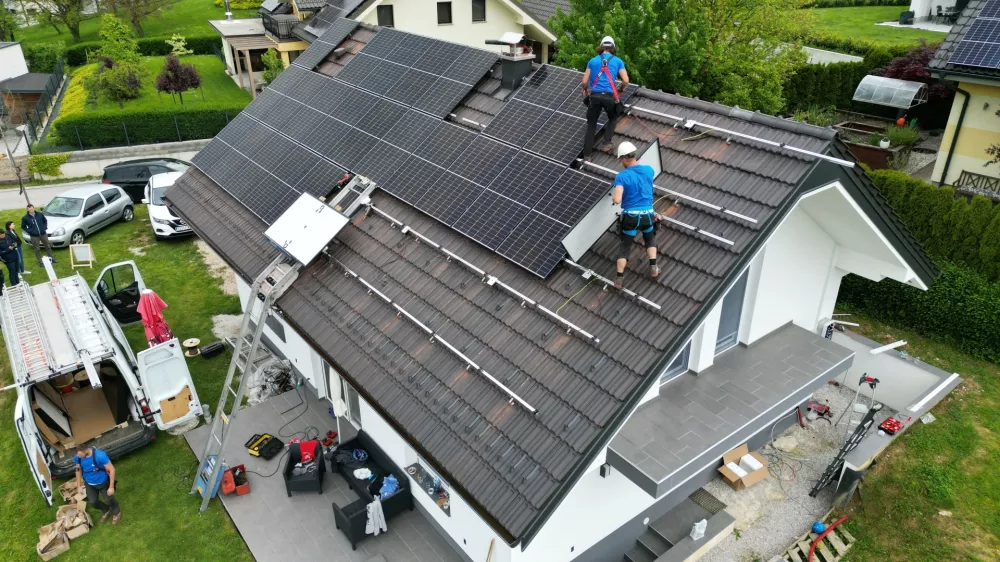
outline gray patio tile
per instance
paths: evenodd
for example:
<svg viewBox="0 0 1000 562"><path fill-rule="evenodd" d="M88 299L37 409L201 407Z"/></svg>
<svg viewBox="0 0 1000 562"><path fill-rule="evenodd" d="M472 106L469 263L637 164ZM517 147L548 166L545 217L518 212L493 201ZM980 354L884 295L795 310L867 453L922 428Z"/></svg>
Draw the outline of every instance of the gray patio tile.
<svg viewBox="0 0 1000 562"><path fill-rule="evenodd" d="M442 558L437 553L431 546L424 543L422 546L410 547L413 554L414 558L420 562L441 562Z"/></svg>
<svg viewBox="0 0 1000 562"><path fill-rule="evenodd" d="M741 385L736 382L731 382L731 383L724 385L720 388L726 391L727 395L740 401L749 406L755 406L760 401L759 397L748 391Z"/></svg>
<svg viewBox="0 0 1000 562"><path fill-rule="evenodd" d="M725 410L725 407L719 403L718 399L712 397L699 390L688 395L695 403L704 408L713 414L718 414ZM715 391L721 396L726 396L726 393L716 388Z"/></svg>

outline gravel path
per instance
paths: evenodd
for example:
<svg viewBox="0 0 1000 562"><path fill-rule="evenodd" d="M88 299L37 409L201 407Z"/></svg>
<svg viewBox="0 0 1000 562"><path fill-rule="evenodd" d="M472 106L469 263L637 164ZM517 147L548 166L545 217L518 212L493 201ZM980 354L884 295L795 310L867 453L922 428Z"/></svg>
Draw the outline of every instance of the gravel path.
<svg viewBox="0 0 1000 562"><path fill-rule="evenodd" d="M815 498L808 497L812 487L846 440L850 410L837 427L823 420L807 421L805 429L795 425L776 437L777 441L760 451L768 460L771 477L748 489L735 491L718 478L704 488L727 505L727 510L736 520L739 538L733 533L700 560L704 562L749 562L753 560L768 560L781 553L816 520L822 517L830 508L835 487L829 485ZM834 421L851 403L855 390L826 384L814 394L814 399L830 404ZM876 425L894 412L885 406L876 417ZM868 404L863 393L858 402ZM860 420L862 414L854 414L855 420ZM775 445L790 452L775 450Z"/></svg>

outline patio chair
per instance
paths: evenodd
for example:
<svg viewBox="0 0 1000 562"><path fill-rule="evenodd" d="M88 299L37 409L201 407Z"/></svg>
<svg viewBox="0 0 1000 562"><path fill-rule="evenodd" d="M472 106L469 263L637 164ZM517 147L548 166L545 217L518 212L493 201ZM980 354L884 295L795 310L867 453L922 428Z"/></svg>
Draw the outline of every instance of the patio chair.
<svg viewBox="0 0 1000 562"><path fill-rule="evenodd" d="M292 491L301 492L315 492L322 494L323 477L326 470L325 462L322 452L322 446L316 441L300 443L296 446L290 446L288 455L283 473L287 496L291 497ZM315 469L303 473L294 474L296 465L302 461L302 445L314 447Z"/></svg>
<svg viewBox="0 0 1000 562"><path fill-rule="evenodd" d="M934 22L937 23L944 21L944 14L942 5L936 5L936 14L933 19Z"/></svg>

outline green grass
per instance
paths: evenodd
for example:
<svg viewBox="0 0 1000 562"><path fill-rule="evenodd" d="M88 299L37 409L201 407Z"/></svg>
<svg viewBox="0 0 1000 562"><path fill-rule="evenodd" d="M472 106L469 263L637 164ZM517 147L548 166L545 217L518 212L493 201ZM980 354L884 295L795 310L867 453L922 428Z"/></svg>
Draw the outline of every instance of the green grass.
<svg viewBox="0 0 1000 562"><path fill-rule="evenodd" d="M177 33L188 36L217 34L215 30L209 25L207 21L225 19L225 9L214 6L212 0L179 0L171 6L161 11L161 17L149 17L141 22L147 37L168 36ZM63 26L59 26L61 33L57 33L51 26L34 26L19 30L17 37L24 44L28 44L55 41L62 41L69 45L74 43L68 30ZM99 16L80 23L81 42L99 41ZM233 10L233 18L256 17L256 10Z"/></svg>
<svg viewBox="0 0 1000 562"><path fill-rule="evenodd" d="M95 107L86 103L86 90L83 85L84 77L95 71L97 64L86 65L78 68L73 72L73 78L63 100L60 117L84 111L103 110L124 111L180 107L180 100L165 93L159 95L155 88L155 80L165 64L165 57L143 57L143 67L146 74L139 98L125 101L121 110L115 101L101 100ZM180 58L184 64L193 64L198 70L202 79L202 90L193 90L183 95L184 106L208 105L238 101L251 102L251 95L237 84L226 74L224 63L213 55L188 55Z"/></svg>
<svg viewBox="0 0 1000 562"><path fill-rule="evenodd" d="M826 8L812 10L816 17L815 30L832 34L847 38L874 40L887 44L900 45L917 45L920 39L924 39L929 43L940 42L947 34L917 29L904 29L877 25L875 24L894 20L898 21L899 15L905 8L900 6L876 6L874 7Z"/></svg>
<svg viewBox="0 0 1000 562"><path fill-rule="evenodd" d="M869 562L895 560L914 562L962 561L969 560L993 561L1000 559L1000 473L996 469L1000 464L1000 366L969 357L952 346L932 341L906 330L895 329L867 318L851 319L861 323L861 332L874 340L887 343L902 339L908 341L907 352L948 372L956 372L966 380L932 411L938 420L928 425L918 421L884 453L862 486L864 497L863 507L855 497L847 527L858 540L845 562ZM939 515L940 511L951 511L951 516Z"/></svg>
<svg viewBox="0 0 1000 562"><path fill-rule="evenodd" d="M104 561L111 560L252 560L250 553L218 501L213 501L206 513L198 514L200 498L188 495L191 480L183 481L176 475L191 472L197 461L183 439L160 432L152 444L115 462L122 482L117 492L123 515L120 525L98 524L90 533L72 542L70 551L60 556L59 561L86 560ZM95 268L78 270L91 285L104 267L116 261L135 260L148 286L158 292L169 306L163 313L178 338L196 337L207 343L215 339L211 332L211 315L239 313L238 297L223 294L217 279L211 277L192 239L161 242L153 242L145 206L137 206L133 223L117 223L88 238L99 261ZM4 532L0 545L0 560L36 562L37 527L53 521L56 507L46 507L32 479L20 443L12 426L16 396L11 390L0 394L0 418L6 421L0 433L0 485L0 527ZM188 361L201 401L213 405L217 402L229 359L229 353L207 360L196 358ZM131 326L124 330L135 352L147 348L141 325ZM41 283L47 278L29 248L27 255L30 283ZM57 272L62 276L70 274L68 251L56 250ZM12 382L6 353L0 353L0 384ZM22 210L0 212L0 221L19 220ZM145 246L146 255L136 257L128 248Z"/></svg>

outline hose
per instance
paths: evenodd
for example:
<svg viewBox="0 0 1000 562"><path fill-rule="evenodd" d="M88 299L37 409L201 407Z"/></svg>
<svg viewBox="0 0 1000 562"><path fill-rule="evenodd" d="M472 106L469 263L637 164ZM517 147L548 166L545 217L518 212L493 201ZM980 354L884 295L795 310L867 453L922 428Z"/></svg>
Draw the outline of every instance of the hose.
<svg viewBox="0 0 1000 562"><path fill-rule="evenodd" d="M807 562L812 562L813 560L815 549L822 539L841 523L845 522L848 518L847 516L843 516L824 530L812 543L810 550L808 554Z"/></svg>

